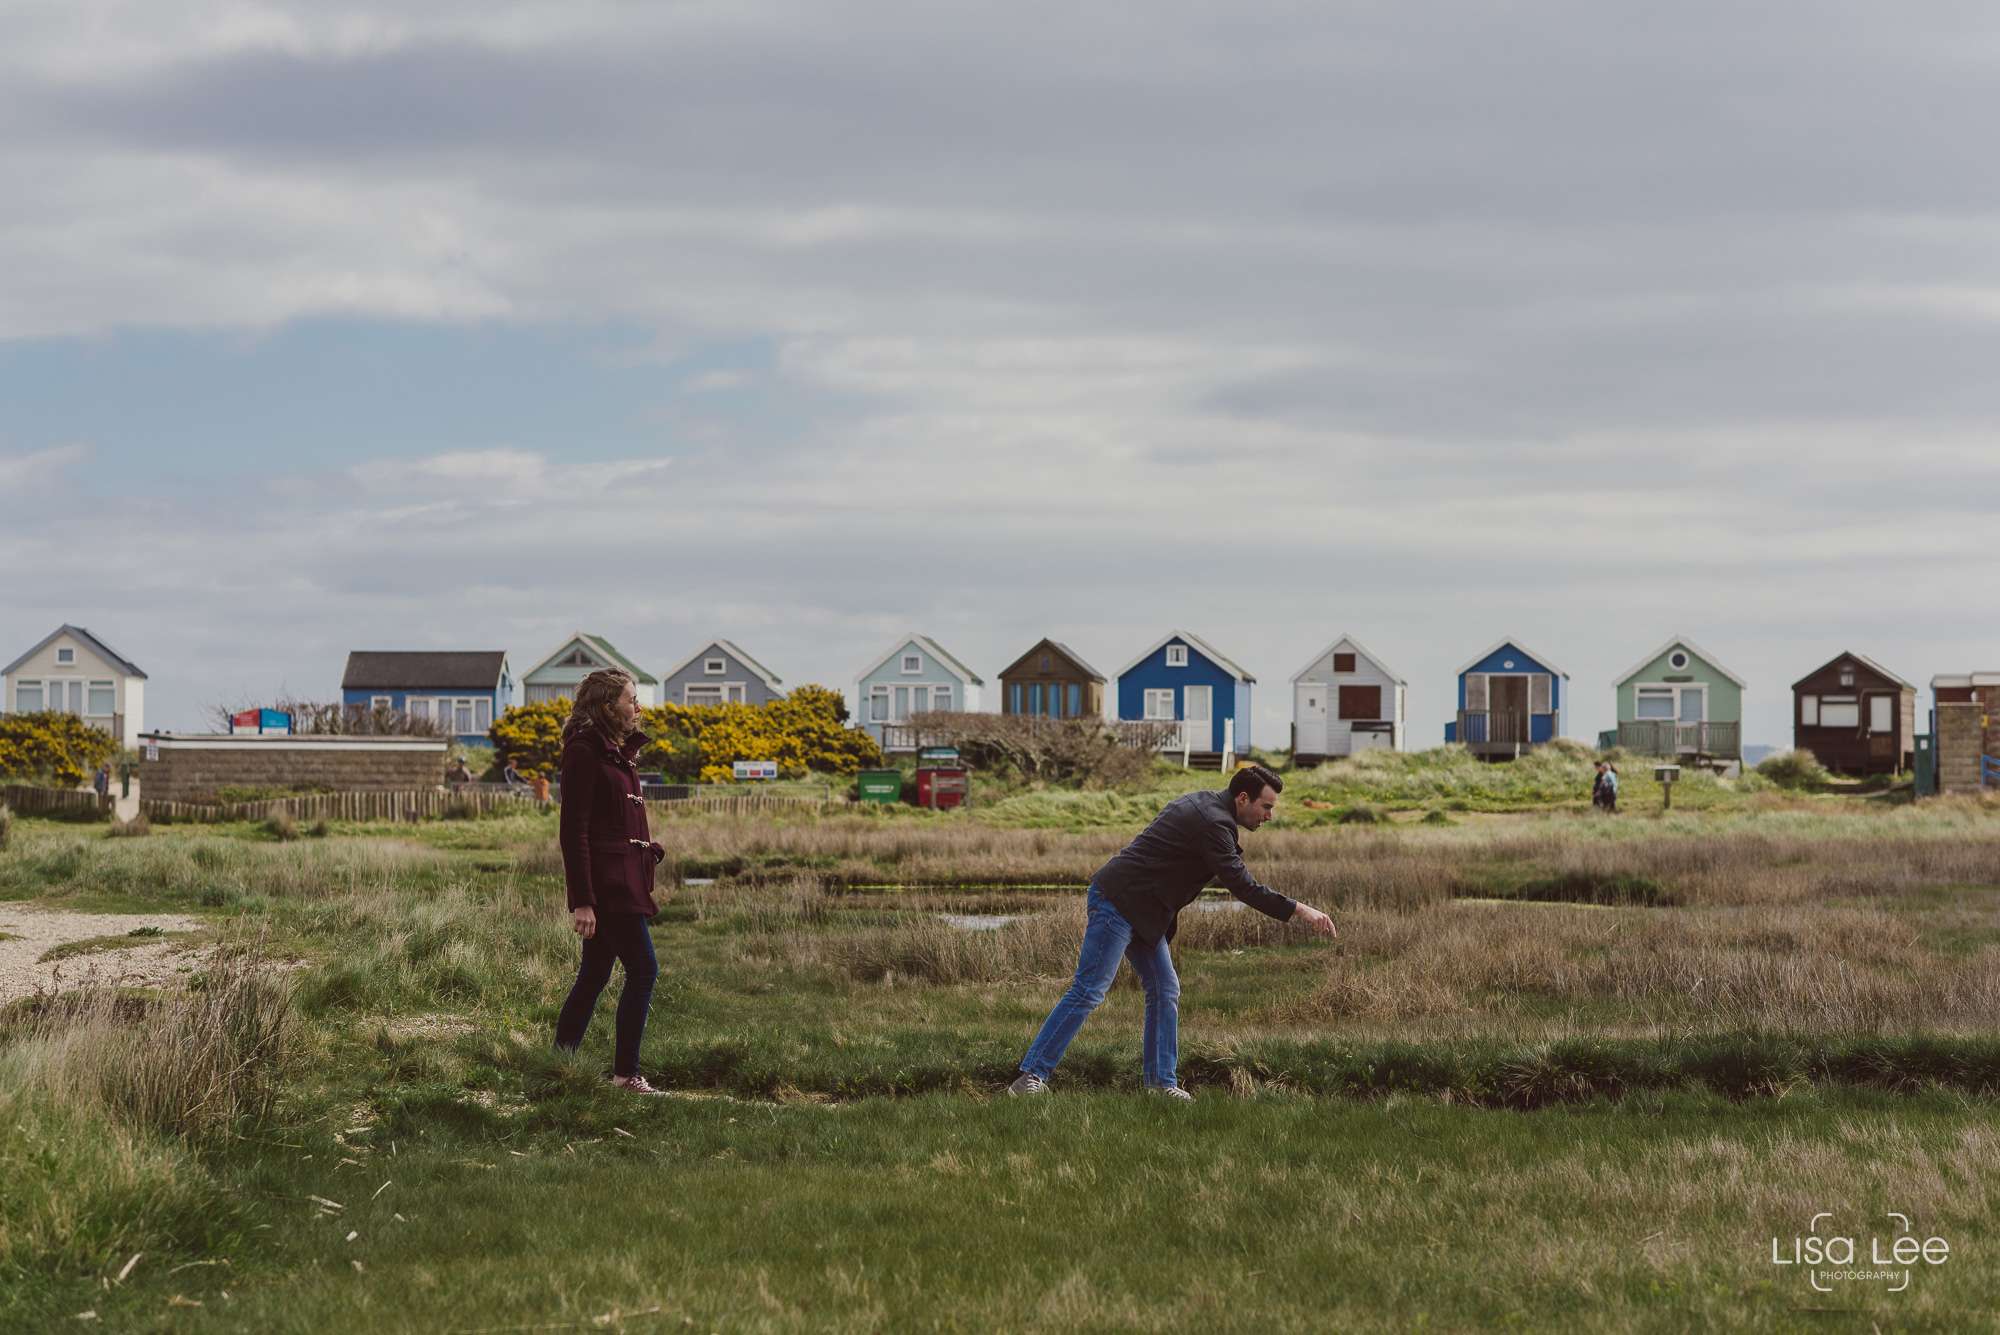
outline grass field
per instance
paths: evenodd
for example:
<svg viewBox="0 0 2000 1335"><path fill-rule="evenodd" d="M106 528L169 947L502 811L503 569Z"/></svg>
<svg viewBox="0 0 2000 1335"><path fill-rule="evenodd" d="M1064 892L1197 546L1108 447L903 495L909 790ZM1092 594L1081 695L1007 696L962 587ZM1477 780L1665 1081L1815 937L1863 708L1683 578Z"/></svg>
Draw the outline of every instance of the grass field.
<svg viewBox="0 0 2000 1335"><path fill-rule="evenodd" d="M547 1038L575 965L547 817L348 827L290 843L251 825L160 829L141 839L22 818L0 860L0 907L190 914L213 944L185 995L76 986L0 1017L0 1327L207 1330L1960 1330L1992 1327L2000 1046L2000 815L1980 806L1717 790L1714 802L1602 821L1567 807L1507 815L1417 798L1394 824L1339 824L1333 798L1244 840L1259 877L1336 913L1342 936L1328 944L1222 904L1183 915L1183 1076L1198 1102L1171 1107L1137 1090L1139 994L1126 973L1040 1102L996 1097L1073 963L1087 878L1158 805L1159 794L1021 793L968 816L678 817L655 822L674 859L654 937L663 969L641 1067L680 1097L642 1101L604 1088L615 984L578 1058L553 1055ZM1950 1247L1948 1259L1810 1286L1807 1265L1778 1265L1816 1228L1892 1255L1901 1227ZM117 949L64 961L115 982ZM945 915L1007 915L998 930L964 931ZM1321 772L1287 789L1332 795L1341 777Z"/></svg>

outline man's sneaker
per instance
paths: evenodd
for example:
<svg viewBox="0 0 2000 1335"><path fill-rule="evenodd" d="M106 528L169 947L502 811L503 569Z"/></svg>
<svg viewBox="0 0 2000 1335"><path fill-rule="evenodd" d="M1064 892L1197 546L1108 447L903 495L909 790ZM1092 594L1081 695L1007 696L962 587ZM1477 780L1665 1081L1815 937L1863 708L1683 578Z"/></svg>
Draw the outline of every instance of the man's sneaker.
<svg viewBox="0 0 2000 1335"><path fill-rule="evenodd" d="M665 1092L651 1087L642 1075L635 1075L630 1077L614 1076L609 1080L613 1087L630 1092L647 1095L661 1095Z"/></svg>
<svg viewBox="0 0 2000 1335"><path fill-rule="evenodd" d="M1194 1096L1184 1089L1177 1086L1158 1086L1150 1087L1150 1092L1170 1100L1183 1101L1194 1101Z"/></svg>
<svg viewBox="0 0 2000 1335"><path fill-rule="evenodd" d="M1007 1092L1011 1095L1036 1095L1048 1092L1049 1086L1042 1078L1028 1073L1023 1073L1009 1086Z"/></svg>

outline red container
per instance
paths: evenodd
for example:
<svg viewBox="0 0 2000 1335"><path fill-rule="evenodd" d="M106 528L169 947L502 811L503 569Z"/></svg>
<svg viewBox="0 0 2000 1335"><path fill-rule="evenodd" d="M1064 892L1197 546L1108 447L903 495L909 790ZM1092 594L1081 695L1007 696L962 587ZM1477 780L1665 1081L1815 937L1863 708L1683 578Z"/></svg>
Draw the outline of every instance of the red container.
<svg viewBox="0 0 2000 1335"><path fill-rule="evenodd" d="M968 771L963 768L918 768L916 772L916 805L923 808L948 809L962 805L967 799L969 791Z"/></svg>

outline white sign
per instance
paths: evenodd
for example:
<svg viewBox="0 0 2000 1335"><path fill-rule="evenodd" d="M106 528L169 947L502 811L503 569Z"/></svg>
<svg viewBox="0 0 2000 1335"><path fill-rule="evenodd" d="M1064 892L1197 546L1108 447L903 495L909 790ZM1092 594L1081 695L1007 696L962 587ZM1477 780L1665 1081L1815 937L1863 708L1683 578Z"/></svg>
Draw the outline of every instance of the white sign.
<svg viewBox="0 0 2000 1335"><path fill-rule="evenodd" d="M778 776L778 767L775 761L739 761L734 762L734 776L738 781L761 780L775 780Z"/></svg>
<svg viewBox="0 0 2000 1335"><path fill-rule="evenodd" d="M157 762L159 758L159 747L157 741L148 741L145 748L145 759L150 762Z"/></svg>

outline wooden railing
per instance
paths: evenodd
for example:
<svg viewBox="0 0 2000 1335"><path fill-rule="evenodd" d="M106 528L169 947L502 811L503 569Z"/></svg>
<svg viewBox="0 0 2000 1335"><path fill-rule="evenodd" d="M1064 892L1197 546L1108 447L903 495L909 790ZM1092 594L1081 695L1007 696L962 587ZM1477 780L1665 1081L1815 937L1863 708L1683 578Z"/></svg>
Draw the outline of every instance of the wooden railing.
<svg viewBox="0 0 2000 1335"><path fill-rule="evenodd" d="M1736 722L1680 722L1673 720L1620 721L1617 731L1617 745L1634 754L1665 757L1686 754L1737 759L1741 756L1740 724Z"/></svg>
<svg viewBox="0 0 2000 1335"><path fill-rule="evenodd" d="M1531 715L1525 711L1503 710L1462 710L1458 712L1457 741L1468 746L1525 746L1531 744Z"/></svg>

